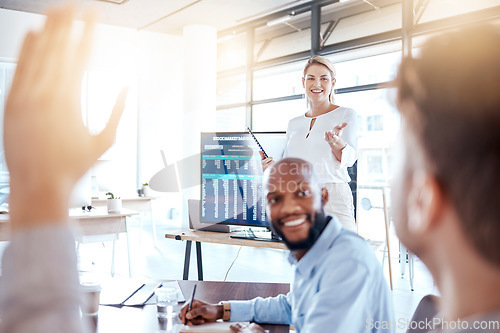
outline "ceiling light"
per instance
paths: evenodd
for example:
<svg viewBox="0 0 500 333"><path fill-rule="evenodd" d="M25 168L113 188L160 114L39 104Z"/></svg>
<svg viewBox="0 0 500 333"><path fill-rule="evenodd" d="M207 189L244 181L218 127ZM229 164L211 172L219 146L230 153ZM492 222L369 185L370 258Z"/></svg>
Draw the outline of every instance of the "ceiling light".
<svg viewBox="0 0 500 333"><path fill-rule="evenodd" d="M287 15L280 17L276 19L271 20L266 23L267 26L273 26L278 24L283 23L290 20L292 17L292 15Z"/></svg>

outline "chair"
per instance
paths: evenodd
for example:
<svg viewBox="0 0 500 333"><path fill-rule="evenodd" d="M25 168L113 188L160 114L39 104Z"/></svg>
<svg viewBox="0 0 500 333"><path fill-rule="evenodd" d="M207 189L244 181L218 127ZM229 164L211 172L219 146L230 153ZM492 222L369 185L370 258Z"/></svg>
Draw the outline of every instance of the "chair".
<svg viewBox="0 0 500 333"><path fill-rule="evenodd" d="M414 277L414 261L415 255L407 250L404 245L400 242L399 245L399 257L401 276L403 279L405 272L405 267L406 262L408 262L409 270L409 276L411 291L414 291L414 287L413 283Z"/></svg>
<svg viewBox="0 0 500 333"><path fill-rule="evenodd" d="M410 322L432 322L434 318L438 312L437 305L439 301L439 297L432 295L425 295L422 299L416 309ZM428 332L426 325L410 325L406 333L421 333Z"/></svg>
<svg viewBox="0 0 500 333"><path fill-rule="evenodd" d="M349 183L351 190L353 198L354 211L354 215L356 224L356 231L358 231L357 216L356 214L357 210L357 160L353 165L353 166L347 168L348 174L350 176L351 180Z"/></svg>

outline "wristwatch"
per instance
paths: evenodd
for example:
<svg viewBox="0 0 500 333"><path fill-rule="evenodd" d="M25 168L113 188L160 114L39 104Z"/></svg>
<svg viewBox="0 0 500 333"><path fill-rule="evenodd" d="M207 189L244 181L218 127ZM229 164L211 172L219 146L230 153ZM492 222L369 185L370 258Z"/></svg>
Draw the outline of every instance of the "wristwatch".
<svg viewBox="0 0 500 333"><path fill-rule="evenodd" d="M231 310L230 303L226 301L222 301L218 304L221 304L223 307L223 313L222 317L223 321L229 321L230 319L231 314Z"/></svg>

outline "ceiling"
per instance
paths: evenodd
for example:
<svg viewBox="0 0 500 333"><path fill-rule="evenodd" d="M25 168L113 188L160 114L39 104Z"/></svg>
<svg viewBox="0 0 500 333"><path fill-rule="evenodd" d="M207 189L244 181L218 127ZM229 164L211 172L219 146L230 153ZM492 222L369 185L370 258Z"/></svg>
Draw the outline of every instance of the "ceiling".
<svg viewBox="0 0 500 333"><path fill-rule="evenodd" d="M204 24L216 27L219 30L224 30L291 7L311 2L310 0L126 0L121 4L116 4L112 2L123 0L72 0L78 3L96 8L100 15L100 22L108 24L171 34L181 35L184 26L192 24ZM46 12L47 8L68 1L66 0L0 0L0 8L19 11L42 14Z"/></svg>

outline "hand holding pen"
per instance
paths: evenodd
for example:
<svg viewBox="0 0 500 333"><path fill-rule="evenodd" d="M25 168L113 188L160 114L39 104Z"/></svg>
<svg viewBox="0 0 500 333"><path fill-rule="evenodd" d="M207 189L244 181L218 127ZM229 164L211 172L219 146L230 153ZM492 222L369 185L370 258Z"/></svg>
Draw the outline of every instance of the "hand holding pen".
<svg viewBox="0 0 500 333"><path fill-rule="evenodd" d="M222 305L218 304L211 304L207 303L197 300L193 297L190 303L185 305L181 310L179 316L180 320L188 326L204 324L204 323L217 321L218 319L222 319L223 311Z"/></svg>
<svg viewBox="0 0 500 333"><path fill-rule="evenodd" d="M193 289L192 295L187 311L188 313L191 312L192 309L195 296L195 292L196 292L197 285L195 285ZM187 318L185 318L184 323L186 326L187 322Z"/></svg>

